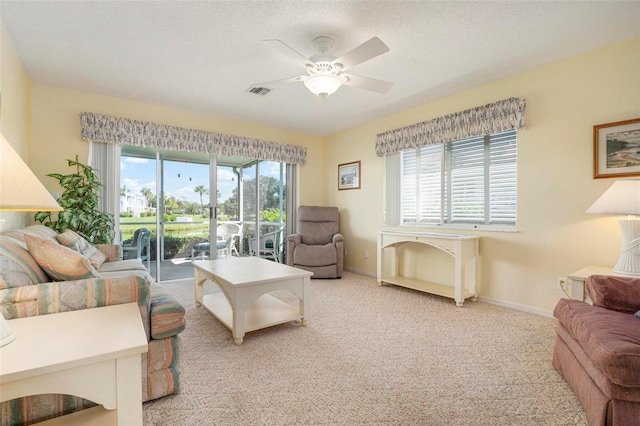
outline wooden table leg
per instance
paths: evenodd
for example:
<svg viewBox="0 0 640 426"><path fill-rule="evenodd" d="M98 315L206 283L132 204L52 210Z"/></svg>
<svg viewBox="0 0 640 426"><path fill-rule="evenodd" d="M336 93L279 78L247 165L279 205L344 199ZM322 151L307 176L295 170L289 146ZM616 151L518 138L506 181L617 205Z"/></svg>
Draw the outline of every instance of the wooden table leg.
<svg viewBox="0 0 640 426"><path fill-rule="evenodd" d="M304 277L302 280L302 297L300 298L299 307L301 318L301 325L306 327L308 323L308 314L306 311L306 303L310 303L311 292L310 289L310 277Z"/></svg>
<svg viewBox="0 0 640 426"><path fill-rule="evenodd" d="M245 332L245 311L247 310L246 301L247 295L240 290L235 292L233 296L229 295L229 302L231 306L232 314L232 332L235 345L242 345Z"/></svg>
<svg viewBox="0 0 640 426"><path fill-rule="evenodd" d="M142 411L142 384L140 378L142 376L140 355L136 355L118 359L116 371L117 377L117 411L118 425L142 425L143 412Z"/></svg>
<svg viewBox="0 0 640 426"><path fill-rule="evenodd" d="M203 285L207 278L199 269L195 268L194 275L195 283L194 290L195 296L195 301L196 307L200 307L202 304L204 293Z"/></svg>

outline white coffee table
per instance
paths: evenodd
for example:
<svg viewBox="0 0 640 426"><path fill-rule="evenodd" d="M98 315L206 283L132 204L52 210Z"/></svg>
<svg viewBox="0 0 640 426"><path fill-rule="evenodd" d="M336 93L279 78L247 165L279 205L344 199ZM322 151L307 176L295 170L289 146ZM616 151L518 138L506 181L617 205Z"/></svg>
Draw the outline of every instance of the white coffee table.
<svg viewBox="0 0 640 426"><path fill-rule="evenodd" d="M194 262L195 282L195 298L197 307L203 306L228 328L232 331L234 342L238 345L242 344L245 333L283 323L299 320L304 327L307 323L310 298L310 282L311 272L256 257L242 257L240 258L222 259ZM268 294L277 290L288 290L295 294L300 300L298 307L292 306ZM204 295L203 284L208 278L219 286L221 292Z"/></svg>
<svg viewBox="0 0 640 426"><path fill-rule="evenodd" d="M142 372L141 355L149 349L138 305L134 303L124 304L9 320L9 324L17 336L15 340L0 349L0 402L30 395L54 393L76 395L103 405L55 419L43 424L99 424L142 425Z"/></svg>

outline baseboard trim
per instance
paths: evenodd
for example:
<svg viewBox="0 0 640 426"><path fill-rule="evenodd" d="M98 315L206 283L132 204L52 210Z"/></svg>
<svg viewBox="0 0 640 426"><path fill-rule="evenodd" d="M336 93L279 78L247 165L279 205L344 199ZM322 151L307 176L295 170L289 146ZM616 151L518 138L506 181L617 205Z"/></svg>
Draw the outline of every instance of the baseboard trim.
<svg viewBox="0 0 640 426"><path fill-rule="evenodd" d="M553 318L553 312L543 309L529 306L500 300L479 296L478 300L485 303L508 308L515 310L529 313L551 318Z"/></svg>
<svg viewBox="0 0 640 426"><path fill-rule="evenodd" d="M546 317L553 318L553 314L552 311L520 304L505 301L481 296L479 296L478 300L484 303L490 304L537 315ZM360 274L365 275L372 277L377 278L376 274L371 272L350 267L345 267L344 270L347 271ZM471 302L465 302L468 303L473 303Z"/></svg>
<svg viewBox="0 0 640 426"><path fill-rule="evenodd" d="M377 275L374 273L367 271L349 267L344 267L343 270L345 271L352 272L372 277L377 278Z"/></svg>

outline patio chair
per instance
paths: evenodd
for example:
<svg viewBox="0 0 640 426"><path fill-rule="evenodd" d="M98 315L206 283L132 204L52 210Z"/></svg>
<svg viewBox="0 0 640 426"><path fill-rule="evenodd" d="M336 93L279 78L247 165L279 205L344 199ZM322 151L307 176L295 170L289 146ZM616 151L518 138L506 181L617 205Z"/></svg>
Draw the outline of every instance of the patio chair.
<svg viewBox="0 0 640 426"><path fill-rule="evenodd" d="M147 270L150 270L150 238L151 232L146 228L140 228L135 231L132 239L129 244L122 244L123 254L123 259L140 259L147 262Z"/></svg>
<svg viewBox="0 0 640 426"><path fill-rule="evenodd" d="M219 254L225 254L229 259L233 253L239 257L239 253L236 247L236 238L241 239L242 233L243 232L241 224L231 223L225 223L218 226L217 231L217 235L218 239L216 243L216 249ZM205 255L205 254L210 253L210 242L204 242L193 245L191 252L191 260L194 260L196 253Z"/></svg>
<svg viewBox="0 0 640 426"><path fill-rule="evenodd" d="M281 248L281 238L284 227L284 225L272 232L266 233L259 236L259 248L258 246L258 242L255 236L254 236L248 240L249 244L250 254L253 256L257 256L268 259L271 259L279 263L281 262L280 256Z"/></svg>

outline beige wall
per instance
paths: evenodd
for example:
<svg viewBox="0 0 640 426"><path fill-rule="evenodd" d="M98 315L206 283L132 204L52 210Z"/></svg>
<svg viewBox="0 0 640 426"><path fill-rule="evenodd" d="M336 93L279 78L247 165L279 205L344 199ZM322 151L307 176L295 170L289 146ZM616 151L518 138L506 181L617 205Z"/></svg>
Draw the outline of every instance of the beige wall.
<svg viewBox="0 0 640 426"><path fill-rule="evenodd" d="M472 232L481 236L481 296L513 305L524 305L540 312L550 311L563 293L556 289L556 276L564 276L586 265L613 265L617 260L621 244L620 233L615 219L583 213L614 180L610 179L592 180L592 125L640 117L640 38L562 61L413 108L326 138L325 162L327 181L327 204L339 206L341 213L341 225L348 249L346 267L371 274L375 273L376 231L383 229L383 211L384 159L376 157L374 150L375 134L509 97L521 97L527 100L526 127L518 132L518 232ZM362 160L362 190L337 191L337 164ZM448 260L439 255L433 263L426 257L414 256L412 265L403 265L418 277L438 282L451 275L437 266ZM364 250L369 251L369 258L364 260Z"/></svg>
<svg viewBox="0 0 640 426"><path fill-rule="evenodd" d="M160 123L242 136L259 138L283 143L300 145L307 147L307 163L299 169L300 189L299 199L301 203L314 204L322 204L324 200L323 188L317 188L317 182L322 182L323 166L323 142L321 138L284 130L197 114L175 109L58 87L34 84L32 90L32 119L33 123L32 144L34 148L32 155L32 168L48 189L55 192L57 183L45 175L54 172L65 172L67 158L73 158L78 154L81 161L86 162L88 154L88 143L81 140L79 113L84 112L91 112Z"/></svg>
<svg viewBox="0 0 640 426"><path fill-rule="evenodd" d="M25 69L17 53L10 37L3 24L0 21L0 93L1 97L0 116L0 129L2 133L26 164L30 165L29 144L31 124L30 120L31 98L31 82ZM5 212L0 212L0 219L4 219L3 229L13 229L27 225L29 215L25 213Z"/></svg>

